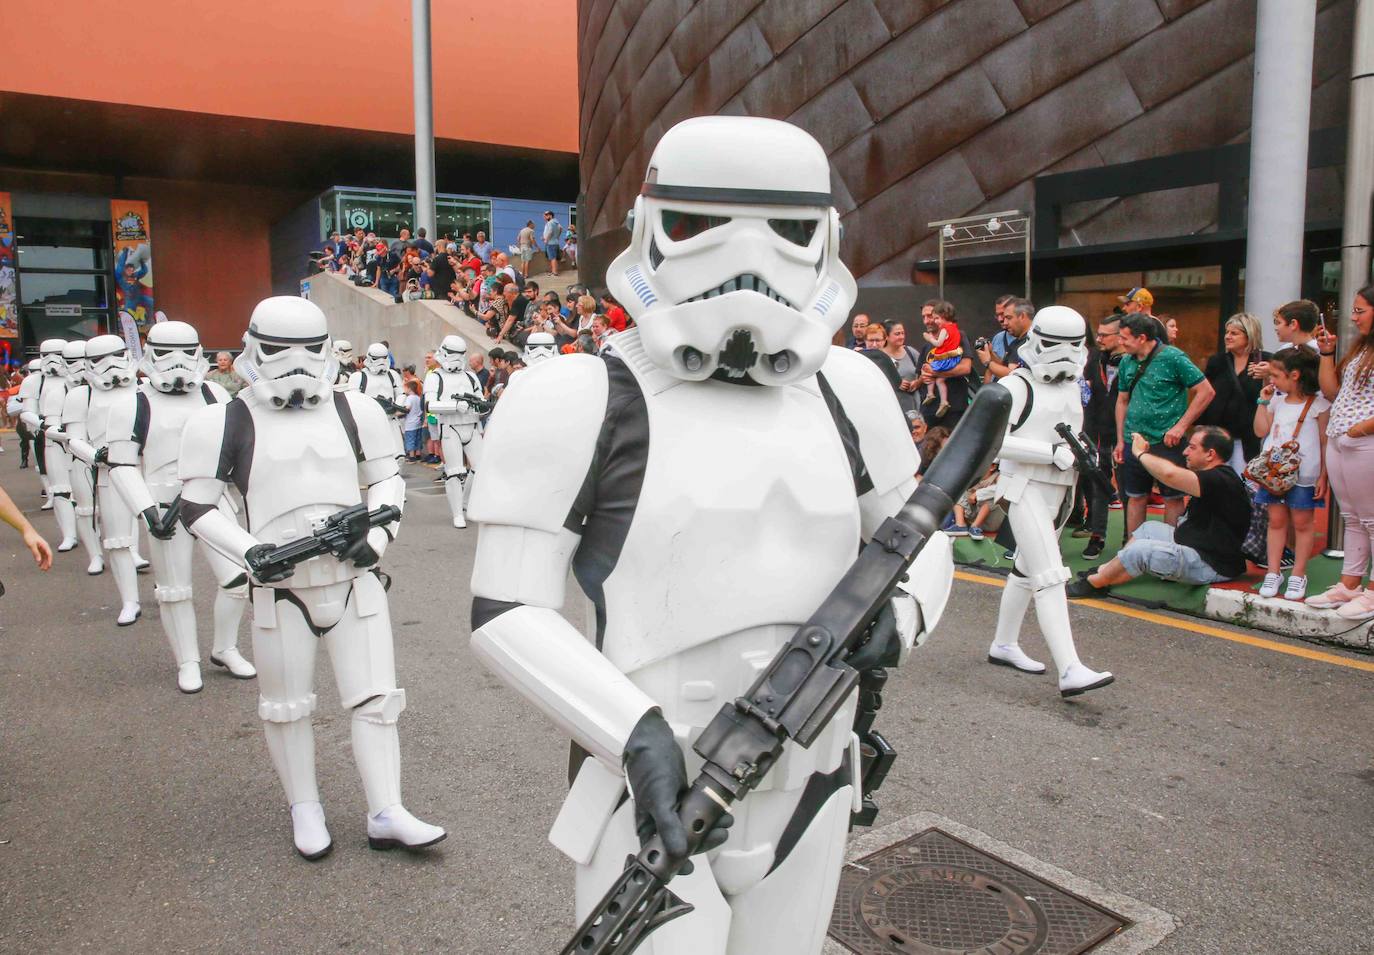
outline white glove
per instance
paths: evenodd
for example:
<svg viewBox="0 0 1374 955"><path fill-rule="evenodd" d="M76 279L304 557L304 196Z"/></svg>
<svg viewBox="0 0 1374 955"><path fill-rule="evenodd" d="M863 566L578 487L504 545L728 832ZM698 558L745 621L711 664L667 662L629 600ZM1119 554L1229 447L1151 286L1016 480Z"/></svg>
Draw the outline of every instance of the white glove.
<svg viewBox="0 0 1374 955"><path fill-rule="evenodd" d="M1053 446L1053 452L1052 463L1059 469L1065 471L1072 469L1075 465L1075 460L1072 452L1066 444L1057 444Z"/></svg>

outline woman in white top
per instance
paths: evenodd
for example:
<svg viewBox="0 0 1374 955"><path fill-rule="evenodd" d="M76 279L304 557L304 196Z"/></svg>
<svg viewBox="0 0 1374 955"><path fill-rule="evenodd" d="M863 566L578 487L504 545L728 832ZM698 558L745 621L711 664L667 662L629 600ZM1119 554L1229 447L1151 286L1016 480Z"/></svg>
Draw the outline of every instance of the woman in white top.
<svg viewBox="0 0 1374 955"><path fill-rule="evenodd" d="M1287 540L1290 520L1294 531L1294 565L1283 597L1292 600L1304 600L1307 588L1306 568L1314 543L1314 511L1327 492L1326 451L1326 425L1330 402L1319 393L1318 358L1310 349L1288 346L1269 360L1269 382L1261 391L1254 418L1255 434L1264 438L1263 453L1296 439L1300 452L1296 484L1281 496L1259 487L1255 502L1268 505L1268 534L1267 539L1268 571L1259 592L1262 597L1275 597L1283 581L1279 563Z"/></svg>
<svg viewBox="0 0 1374 955"><path fill-rule="evenodd" d="M1328 591L1307 601L1308 605L1321 608L1337 607L1339 615L1354 620L1374 619L1374 586L1361 590L1374 549L1374 429L1374 286L1365 286L1356 295L1350 316L1360 336L1338 364L1335 359L1336 337L1323 325L1316 334L1320 356L1320 381L1322 394L1333 401L1328 426L1328 467L1333 491L1341 509L1344 523L1344 561L1340 580Z"/></svg>

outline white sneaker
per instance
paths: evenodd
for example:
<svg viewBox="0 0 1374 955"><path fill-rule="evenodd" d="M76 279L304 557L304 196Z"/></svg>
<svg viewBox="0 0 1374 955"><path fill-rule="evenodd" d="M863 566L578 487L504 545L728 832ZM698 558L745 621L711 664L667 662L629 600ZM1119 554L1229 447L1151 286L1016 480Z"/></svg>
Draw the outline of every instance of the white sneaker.
<svg viewBox="0 0 1374 955"><path fill-rule="evenodd" d="M211 664L227 669L232 676L238 679L249 679L258 675L255 667L245 659L235 647L231 647L218 653L212 653L210 657Z"/></svg>
<svg viewBox="0 0 1374 955"><path fill-rule="evenodd" d="M417 849L431 846L445 839L447 834L444 829L426 823L416 818L399 803L381 811L367 820L368 842L370 849L387 850L395 848Z"/></svg>
<svg viewBox="0 0 1374 955"><path fill-rule="evenodd" d="M1374 588L1364 590L1360 595L1336 609L1337 614L1343 618L1353 620L1365 620L1374 618Z"/></svg>
<svg viewBox="0 0 1374 955"><path fill-rule="evenodd" d="M1266 573L1262 584L1258 592L1259 596L1263 598L1271 598L1277 595L1283 583L1283 575L1280 573Z"/></svg>
<svg viewBox="0 0 1374 955"><path fill-rule="evenodd" d="M1289 578L1288 583L1283 595L1285 599L1296 601L1303 601L1306 596L1308 581L1306 576L1301 576L1293 575Z"/></svg>
<svg viewBox="0 0 1374 955"><path fill-rule="evenodd" d="M41 506L40 510L45 511L49 511L53 509L53 502L52 498L46 498Z"/></svg>
<svg viewBox="0 0 1374 955"><path fill-rule="evenodd" d="M61 540L57 548L58 553L66 553L75 549L79 545L76 538Z"/></svg>
<svg viewBox="0 0 1374 955"><path fill-rule="evenodd" d="M1095 672L1080 663L1072 665L1059 675L1059 687L1062 697L1066 698L1079 695L1086 692L1106 686L1114 682L1114 675L1107 671Z"/></svg>
<svg viewBox="0 0 1374 955"><path fill-rule="evenodd" d="M1334 585L1322 593L1307 598L1305 602L1308 606L1317 609L1334 609L1343 605L1360 596L1361 590L1348 588L1338 580Z"/></svg>
<svg viewBox="0 0 1374 955"><path fill-rule="evenodd" d="M185 694L194 694L199 692L203 689L203 685L199 663L194 661L189 661L179 665L177 679L178 689Z"/></svg>
<svg viewBox="0 0 1374 955"><path fill-rule="evenodd" d="M998 665L1010 667L1019 671L1032 674L1042 674L1047 670L1044 664L1031 658L1017 645L1001 645L993 644L988 651L988 662Z"/></svg>
<svg viewBox="0 0 1374 955"><path fill-rule="evenodd" d="M117 626L124 627L129 626L136 622L141 616L141 608L140 604L135 602L123 604L116 620Z"/></svg>
<svg viewBox="0 0 1374 955"><path fill-rule="evenodd" d="M467 524L463 513L459 513L453 517L452 525L456 528L466 528Z"/></svg>
<svg viewBox="0 0 1374 955"><path fill-rule="evenodd" d="M314 861L324 857L332 850L332 839L327 829L324 812L320 802L303 802L291 805L291 812L293 828L293 840L299 854L308 861Z"/></svg>

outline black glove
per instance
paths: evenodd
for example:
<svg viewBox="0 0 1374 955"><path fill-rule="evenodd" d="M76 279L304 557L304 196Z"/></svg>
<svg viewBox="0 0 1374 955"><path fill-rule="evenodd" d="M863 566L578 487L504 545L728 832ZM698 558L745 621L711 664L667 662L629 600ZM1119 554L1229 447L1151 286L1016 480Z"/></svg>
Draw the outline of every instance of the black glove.
<svg viewBox="0 0 1374 955"><path fill-rule="evenodd" d="M270 583L283 580L293 575L294 567L272 564L272 555L275 549L275 545L263 543L249 548L244 555L246 563L253 577L262 583Z"/></svg>
<svg viewBox="0 0 1374 955"><path fill-rule="evenodd" d="M337 555L341 561L352 561L357 567L368 567L377 563L381 556L370 546L367 537L367 529L365 526L363 535L341 550Z"/></svg>
<svg viewBox="0 0 1374 955"><path fill-rule="evenodd" d="M895 616L889 599L883 605L870 627L865 642L849 655L845 661L848 665L861 672L874 669L896 666L900 660L902 645L898 635Z"/></svg>
<svg viewBox="0 0 1374 955"><path fill-rule="evenodd" d="M142 516L147 524L150 535L159 540L169 540L175 535L175 522L164 523L156 506L152 506L142 511Z"/></svg>
<svg viewBox="0 0 1374 955"><path fill-rule="evenodd" d="M682 751L678 746L671 728L658 709L649 711L639 720L626 743L624 758L625 771L635 801L636 827L642 846L657 832L661 838L666 852L673 861L685 859L688 847L688 833L678 814L680 800L690 787ZM708 835L697 852L706 852L726 842L733 817L726 813ZM678 871L683 875L694 870L694 863L686 860Z"/></svg>

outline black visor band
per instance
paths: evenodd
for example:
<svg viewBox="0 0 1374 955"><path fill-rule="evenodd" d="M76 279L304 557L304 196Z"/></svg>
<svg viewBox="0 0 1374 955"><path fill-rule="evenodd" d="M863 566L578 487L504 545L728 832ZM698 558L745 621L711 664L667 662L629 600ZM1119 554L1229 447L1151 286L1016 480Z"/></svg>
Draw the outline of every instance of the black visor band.
<svg viewBox="0 0 1374 955"><path fill-rule="evenodd" d="M260 342L282 345L304 345L322 343L328 339L328 333L316 336L304 337L290 337L262 334L251 323L248 332L253 337Z"/></svg>
<svg viewBox="0 0 1374 955"><path fill-rule="evenodd" d="M657 183L644 183L641 188L641 195L658 199L739 204L832 207L833 201L831 193L781 190L686 186Z"/></svg>

